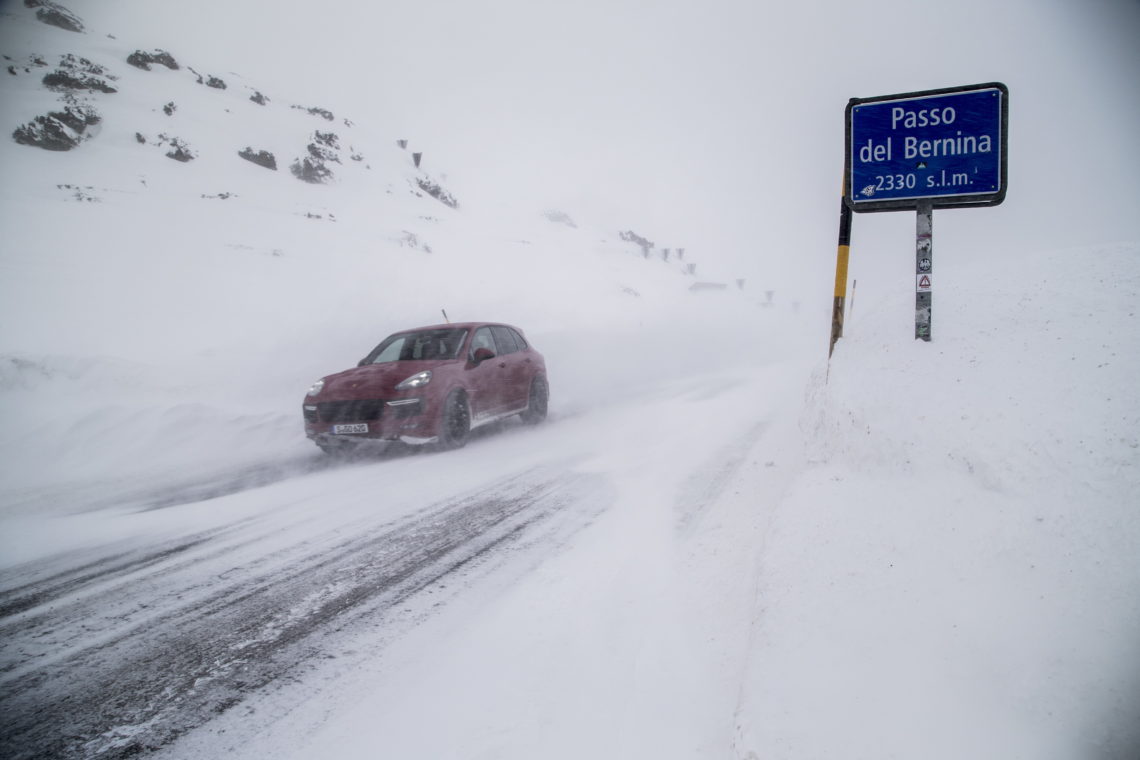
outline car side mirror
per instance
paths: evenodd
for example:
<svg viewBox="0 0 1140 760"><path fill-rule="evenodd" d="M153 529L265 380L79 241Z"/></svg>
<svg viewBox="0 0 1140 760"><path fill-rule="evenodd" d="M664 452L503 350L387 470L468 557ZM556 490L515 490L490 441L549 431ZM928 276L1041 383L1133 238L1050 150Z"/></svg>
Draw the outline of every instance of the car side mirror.
<svg viewBox="0 0 1140 760"><path fill-rule="evenodd" d="M475 364L479 364L489 359L493 359L495 355L493 351L485 347L480 347L475 350L472 356L472 358Z"/></svg>
<svg viewBox="0 0 1140 760"><path fill-rule="evenodd" d="M366 358L361 359L356 366L359 367L365 366L368 362L368 357L364 357Z"/></svg>

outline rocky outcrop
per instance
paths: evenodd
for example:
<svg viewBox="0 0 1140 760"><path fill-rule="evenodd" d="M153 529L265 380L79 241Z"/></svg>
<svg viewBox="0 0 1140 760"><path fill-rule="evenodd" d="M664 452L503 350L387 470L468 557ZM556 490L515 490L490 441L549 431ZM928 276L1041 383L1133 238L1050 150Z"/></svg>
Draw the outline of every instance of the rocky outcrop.
<svg viewBox="0 0 1140 760"><path fill-rule="evenodd" d="M90 105L77 103L65 106L64 110L48 114L78 133L83 133L87 128L100 123L102 119L98 112Z"/></svg>
<svg viewBox="0 0 1140 760"><path fill-rule="evenodd" d="M204 84L209 87L223 90L227 89L226 83L219 77L211 75L205 77L190 66L186 68L195 75L197 84Z"/></svg>
<svg viewBox="0 0 1140 760"><path fill-rule="evenodd" d="M263 94L259 91L255 90L253 95L251 95L249 99L255 103L259 105L265 106L269 102L269 98Z"/></svg>
<svg viewBox="0 0 1140 760"><path fill-rule="evenodd" d="M169 145L170 149L164 154L169 158L184 163L194 160L197 156L196 152L192 150L187 142L177 137L172 137L165 134L160 134L158 140L158 145Z"/></svg>
<svg viewBox="0 0 1140 760"><path fill-rule="evenodd" d="M458 208L458 201L440 185L426 178L418 178L416 181L419 188L442 203L452 208Z"/></svg>
<svg viewBox="0 0 1140 760"><path fill-rule="evenodd" d="M24 0L25 7L36 8L36 18L43 23L69 31L79 33L84 33L84 26L79 17L63 6L50 0Z"/></svg>
<svg viewBox="0 0 1140 760"><path fill-rule="evenodd" d="M323 133L316 130L313 134L313 141L307 147L311 157L325 161L332 161L340 164L339 151L340 149L338 136L331 132Z"/></svg>
<svg viewBox="0 0 1140 760"><path fill-rule="evenodd" d="M87 91L92 92L114 93L118 90L108 82L118 79L109 73L106 68L87 59L68 54L63 56L57 68L43 76L43 84L50 89L59 92Z"/></svg>
<svg viewBox="0 0 1140 760"><path fill-rule="evenodd" d="M273 153L264 150L254 151L251 147L247 147L238 153L240 157L257 165L276 171L277 167L276 159Z"/></svg>
<svg viewBox="0 0 1140 760"><path fill-rule="evenodd" d="M310 157L304 157L294 161L290 168L293 175L303 181L314 184L324 183L332 178L332 171L321 160Z"/></svg>
<svg viewBox="0 0 1140 760"><path fill-rule="evenodd" d="M638 245L642 250L643 256L648 257L649 251L656 246L653 242L639 235L631 230L619 232L620 239L627 242L632 242Z"/></svg>
<svg viewBox="0 0 1140 760"><path fill-rule="evenodd" d="M325 183L333 178L333 172L328 163L341 163L339 154L340 148L338 134L331 132L314 131L311 138L311 142L307 145L307 156L298 157L291 166L291 171L297 178L310 183Z"/></svg>
<svg viewBox="0 0 1140 760"><path fill-rule="evenodd" d="M299 105L293 105L292 109L303 110L312 115L320 116L322 118L328 121L334 121L335 117L332 112L322 108L316 107L306 107Z"/></svg>
<svg viewBox="0 0 1140 760"><path fill-rule="evenodd" d="M153 52L146 52L137 50L127 58L127 63L138 68L145 70L150 71L152 64L160 64L172 70L179 70L181 67L169 52L156 48Z"/></svg>
<svg viewBox="0 0 1140 760"><path fill-rule="evenodd" d="M32 121L17 128L13 133L13 138L17 143L54 151L67 151L77 147L87 136L88 128L100 123L102 118L92 106L80 104L70 104L60 111L54 111L44 116L35 117Z"/></svg>
<svg viewBox="0 0 1140 760"><path fill-rule="evenodd" d="M17 143L54 151L65 151L73 149L95 134L89 129L103 121L95 107L82 99L81 94L94 92L113 93L118 92L109 82L117 79L106 68L87 59L69 54L61 57L58 65L44 76L42 82L46 88L61 94L61 107L18 127L11 135ZM48 63L38 56L33 56L29 59L32 66L47 67ZM26 66L23 71L30 74L30 69Z"/></svg>

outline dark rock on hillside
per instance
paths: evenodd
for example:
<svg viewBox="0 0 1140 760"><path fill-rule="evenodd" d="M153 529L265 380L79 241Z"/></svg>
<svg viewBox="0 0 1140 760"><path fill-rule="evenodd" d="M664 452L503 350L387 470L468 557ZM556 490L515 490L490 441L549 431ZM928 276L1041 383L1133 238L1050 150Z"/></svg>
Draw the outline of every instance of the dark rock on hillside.
<svg viewBox="0 0 1140 760"><path fill-rule="evenodd" d="M327 167L321 159L312 157L304 157L294 161L290 168L293 175L303 181L314 184L324 183L331 179L333 175L332 171Z"/></svg>
<svg viewBox="0 0 1140 760"><path fill-rule="evenodd" d="M196 77L196 82L199 84L204 84L209 87L222 90L227 89L227 85L221 78L211 75L206 78L192 67L187 66L188 70L192 72Z"/></svg>
<svg viewBox="0 0 1140 760"><path fill-rule="evenodd" d="M276 171L277 167L275 156L271 152L263 150L255 152L250 146L245 148L237 154L244 159L263 167Z"/></svg>
<svg viewBox="0 0 1140 760"><path fill-rule="evenodd" d="M135 135L136 141L140 144L145 144L146 140L145 136L138 132L136 132Z"/></svg>
<svg viewBox="0 0 1140 760"><path fill-rule="evenodd" d="M79 145L81 138L57 120L47 116L37 116L30 122L17 128L13 133L13 138L17 143L54 151L65 151L73 149Z"/></svg>
<svg viewBox="0 0 1140 760"><path fill-rule="evenodd" d="M67 151L77 147L83 141L87 128L101 122L101 116L90 106L75 104L66 106L63 111L54 111L44 116L35 117L32 121L17 128L12 136L17 143L54 151Z"/></svg>
<svg viewBox="0 0 1140 760"><path fill-rule="evenodd" d="M101 199L92 192L96 189L92 186L79 186L68 184L57 184L57 189L67 192L71 198L77 201L84 202L101 202Z"/></svg>
<svg viewBox="0 0 1140 760"><path fill-rule="evenodd" d="M149 71L151 68L151 64L160 64L172 70L179 70L180 66L170 53L164 50L156 49L152 52L145 52L138 49L127 58L127 63L138 68Z"/></svg>
<svg viewBox="0 0 1140 760"><path fill-rule="evenodd" d="M43 84L50 89L59 91L66 90L75 90L98 91L105 93L114 93L118 90L100 78L82 75L60 70L56 70L45 75L43 79Z"/></svg>
<svg viewBox="0 0 1140 760"><path fill-rule="evenodd" d="M312 136L312 141L307 146L308 156L297 159L291 167L293 174L304 181L312 183L324 182L332 177L332 170L327 166L328 162L341 163L339 155L339 138L335 133L315 131Z"/></svg>
<svg viewBox="0 0 1140 760"><path fill-rule="evenodd" d="M205 77L190 66L186 68L195 75L197 84L204 84L209 87L217 89L227 89L227 85L221 78L211 75Z"/></svg>
<svg viewBox="0 0 1140 760"><path fill-rule="evenodd" d="M176 104L172 101L164 105L163 108L164 113L169 116L172 116L177 109Z"/></svg>
<svg viewBox="0 0 1140 760"><path fill-rule="evenodd" d="M98 124L103 120L97 111L89 105L76 103L65 106L63 111L50 112L49 116L55 118L73 130L82 134L89 127Z"/></svg>
<svg viewBox="0 0 1140 760"><path fill-rule="evenodd" d="M650 250L656 246L653 242L639 235L631 230L619 232L620 239L627 242L633 242L642 248L643 256L648 257Z"/></svg>
<svg viewBox="0 0 1140 760"><path fill-rule="evenodd" d="M335 133L331 132L323 133L319 131L314 131L313 136L315 142L328 147L333 150L340 150L339 139Z"/></svg>
<svg viewBox="0 0 1140 760"><path fill-rule="evenodd" d="M458 201L449 193L437 183L425 178L417 178L417 185L425 192L451 208L458 208Z"/></svg>
<svg viewBox="0 0 1140 760"><path fill-rule="evenodd" d="M84 33L84 26L79 17L63 6L50 0L24 0L25 6L29 8L37 8L36 18L43 23L78 33Z"/></svg>
<svg viewBox="0 0 1140 760"><path fill-rule="evenodd" d="M170 137L164 134L159 135L159 144L169 144L171 148L165 155L174 160L185 163L195 159L197 155L183 139L175 137Z"/></svg>
<svg viewBox="0 0 1140 760"><path fill-rule="evenodd" d="M292 108L305 111L312 115L320 116L322 118L328 121L333 121L335 118L334 114L326 109L315 107L306 107L298 105L293 105Z"/></svg>
<svg viewBox="0 0 1140 760"><path fill-rule="evenodd" d="M269 100L266 96L259 91L255 90L253 95L250 96L250 100L254 102L259 105L265 106Z"/></svg>
<svg viewBox="0 0 1140 760"><path fill-rule="evenodd" d="M44 76L43 84L50 89L57 91L72 91L79 90L108 93L114 93L118 90L107 81L117 79L102 66L87 59L68 54L62 57L58 67Z"/></svg>

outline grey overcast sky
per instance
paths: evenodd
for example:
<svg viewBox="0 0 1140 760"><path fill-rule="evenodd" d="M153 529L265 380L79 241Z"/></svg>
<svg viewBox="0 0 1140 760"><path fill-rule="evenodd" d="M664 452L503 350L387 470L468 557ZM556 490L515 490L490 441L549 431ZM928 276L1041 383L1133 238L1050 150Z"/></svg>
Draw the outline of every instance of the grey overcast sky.
<svg viewBox="0 0 1140 760"><path fill-rule="evenodd" d="M556 3L539 0L423 0L395 3L378 0L197 0L189 5L137 0L72 0L68 5L101 31L142 47L167 47L212 68L235 71L286 96L339 109L382 135L408 137L471 206L491 197L515 197L533 205L606 215L665 244L703 248L744 272L757 265L790 268L833 247L843 153L843 114L847 99L998 80L1011 89L1010 188L1005 206L944 214L981 244L1056 247L1138 238L1134 228L1140 196L1140 0L1029 0L733 2L590 0ZM900 213L860 216L855 237L888 228L913 229L913 220Z"/></svg>

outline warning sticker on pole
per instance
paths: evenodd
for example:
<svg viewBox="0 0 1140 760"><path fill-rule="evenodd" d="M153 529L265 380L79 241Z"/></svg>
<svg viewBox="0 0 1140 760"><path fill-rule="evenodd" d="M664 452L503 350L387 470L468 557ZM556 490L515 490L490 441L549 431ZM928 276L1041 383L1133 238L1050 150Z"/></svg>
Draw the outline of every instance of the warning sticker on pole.
<svg viewBox="0 0 1140 760"><path fill-rule="evenodd" d="M916 288L917 292L928 292L932 291L932 275L928 273L923 274L918 274L917 277Z"/></svg>

